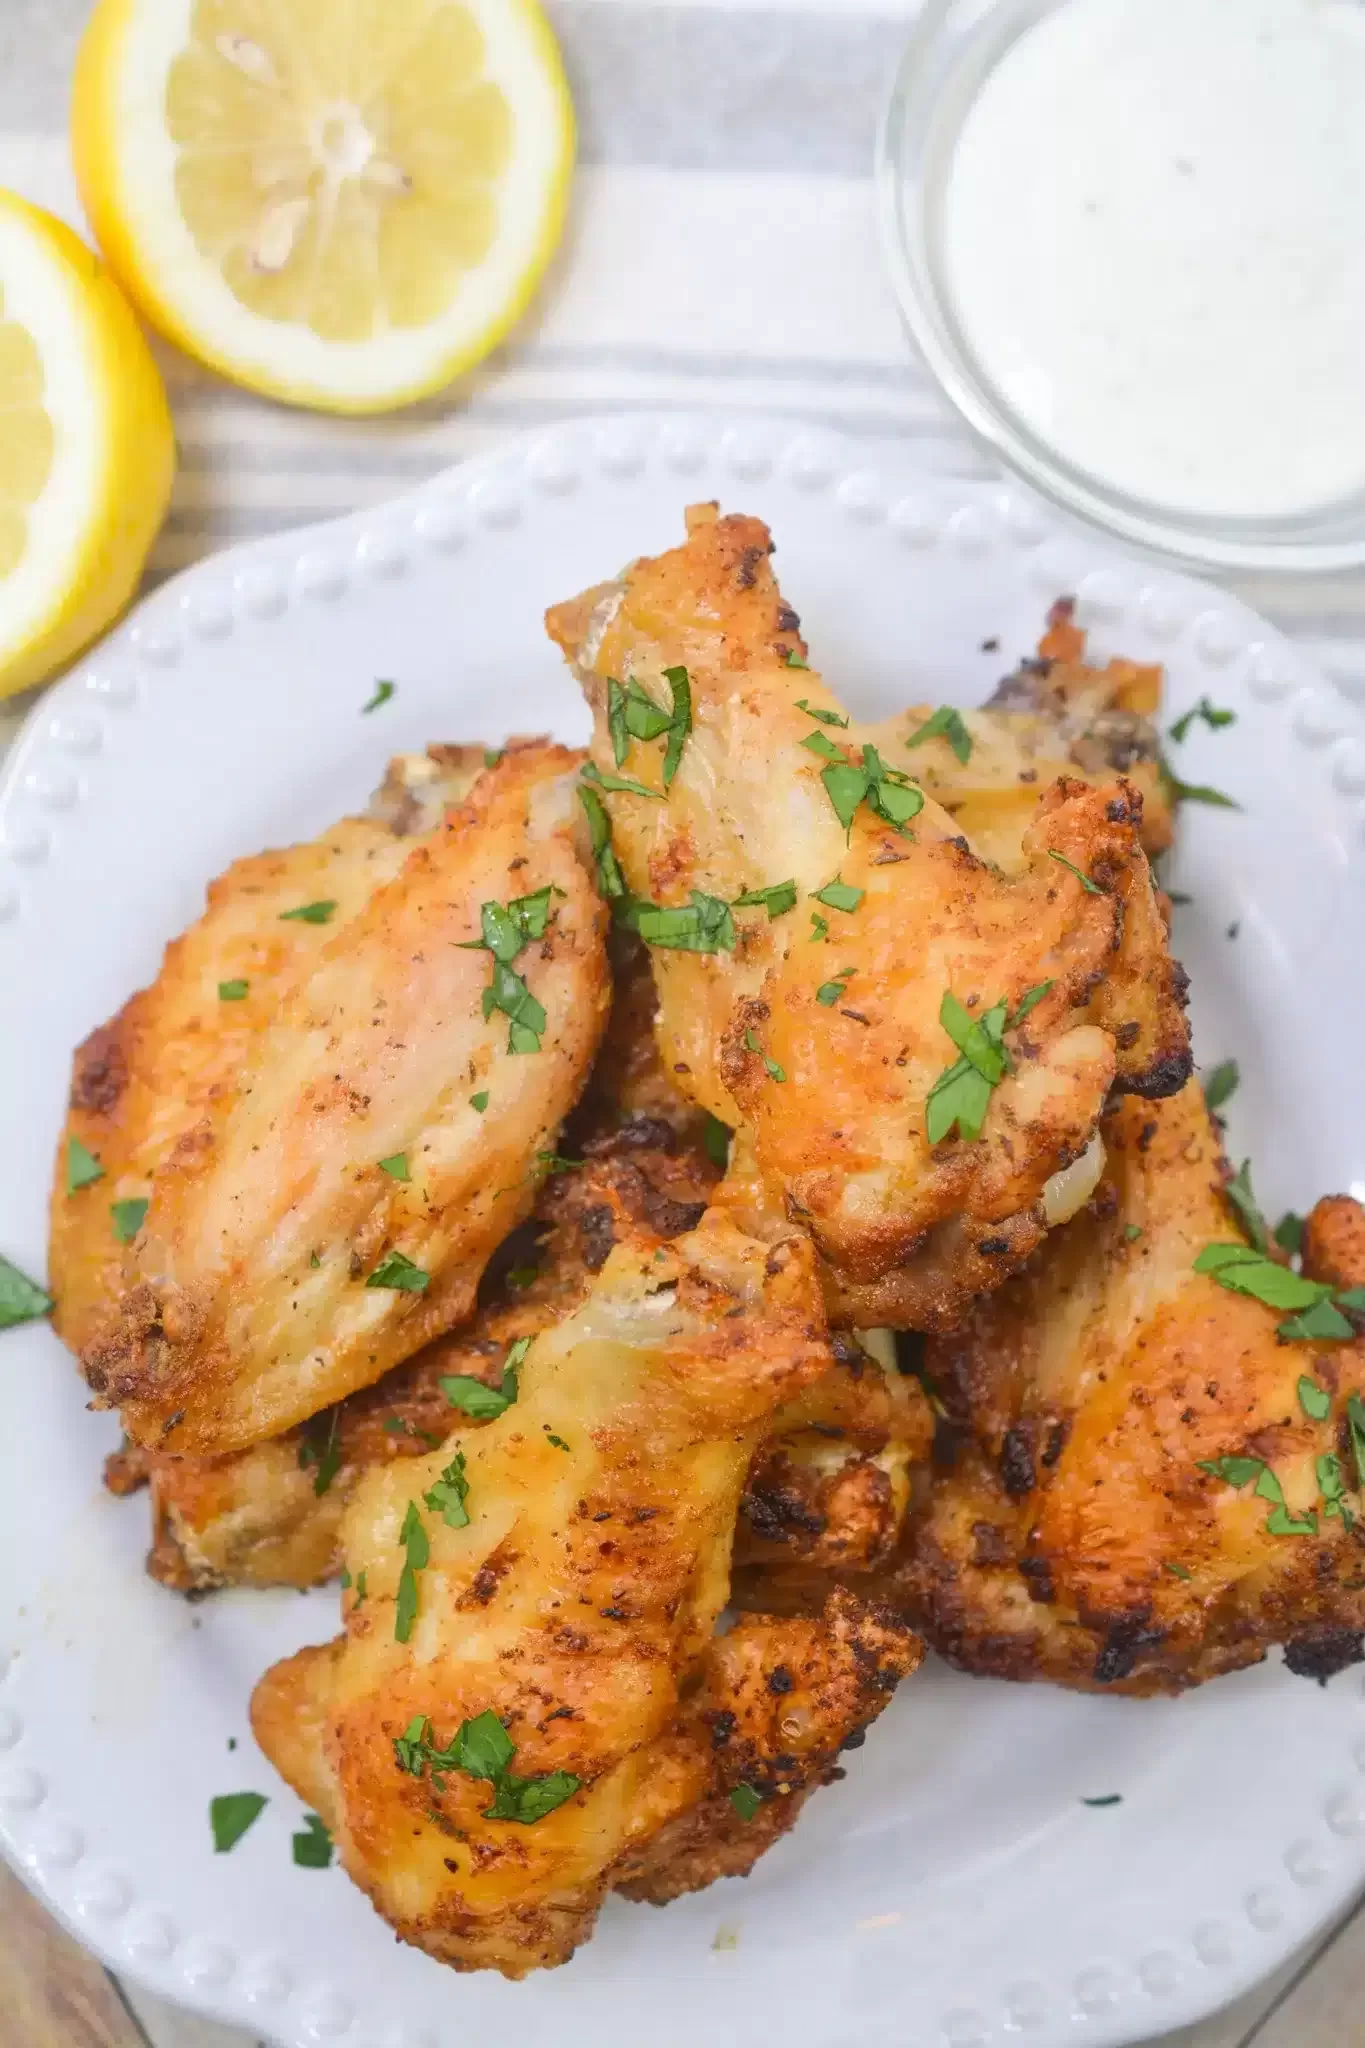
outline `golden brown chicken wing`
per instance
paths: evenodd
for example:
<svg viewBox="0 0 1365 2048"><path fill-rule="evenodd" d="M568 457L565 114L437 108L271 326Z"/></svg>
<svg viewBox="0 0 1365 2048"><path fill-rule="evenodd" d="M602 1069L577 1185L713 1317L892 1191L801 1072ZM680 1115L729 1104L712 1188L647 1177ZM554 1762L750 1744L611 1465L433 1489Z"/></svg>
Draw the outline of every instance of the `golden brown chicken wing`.
<svg viewBox="0 0 1365 2048"><path fill-rule="evenodd" d="M51 1200L49 1270L56 1302L53 1327L77 1356L92 1342L125 1287L125 1254L114 1225L135 1221L136 1211L114 1207L147 1200L154 1172L234 1080L253 1040L273 1018L285 991L315 964L323 949L403 867L414 840L437 829L447 808L462 801L484 765L483 747L444 746L394 760L366 817L344 819L311 842L238 860L210 886L202 918L168 946L159 976L78 1047ZM96 1160L103 1176L70 1192L68 1167L73 1140ZM332 905L326 925L288 914L320 902Z"/></svg>
<svg viewBox="0 0 1365 2048"><path fill-rule="evenodd" d="M574 754L544 742L510 746L439 829L411 849L402 868L321 951L251 1045L240 1068L153 1176L150 1210L130 1254L134 1284L82 1357L88 1381L102 1404L118 1405L135 1440L192 1455L227 1451L271 1436L375 1379L468 1314L486 1259L533 1204L536 1153L549 1150L584 1084L608 1008L603 911L590 873L575 850Z"/></svg>
<svg viewBox="0 0 1365 2048"><path fill-rule="evenodd" d="M367 1575L365 1601L348 1600L346 1638L288 1661L263 1679L252 1710L258 1740L335 1831L344 1865L402 1937L461 1968L494 1967L512 1976L565 1959L589 1931L615 1865L716 1787L712 1758L656 1752L676 1726L685 1690L701 1679L728 1584L730 1540L745 1472L772 1414L831 1365L811 1249L797 1235L773 1247L747 1239L723 1213L671 1244L643 1231L613 1249L586 1303L529 1347L515 1406L453 1447L370 1474L355 1496L344 1530L348 1570ZM875 1690L882 1698L916 1653L902 1626L886 1622ZM753 1790L761 1796L780 1768L754 1732L751 1767L771 1773Z"/></svg>
<svg viewBox="0 0 1365 2048"><path fill-rule="evenodd" d="M944 1656L971 1672L1137 1694L1172 1692L1261 1659L1270 1645L1284 1643L1292 1666L1320 1676L1359 1655L1365 1622L1365 1523L1360 1522L1365 1431L1352 1431L1347 1402L1365 1391L1365 1342L1282 1340L1286 1313L1224 1286L1195 1263L1210 1244L1248 1245L1240 1215L1225 1198L1222 1149L1196 1082L1168 1103L1122 1103L1105 1122L1108 1175L1086 1212L1055 1235L1027 1273L976 1306L962 1331L926 1343L922 1371L942 1414L932 1502L900 1580L900 1596ZM1339 1288L1365 1282L1365 1212L1345 1197L1318 1206L1306 1235L1306 1272Z"/></svg>
<svg viewBox="0 0 1365 2048"><path fill-rule="evenodd" d="M702 1106L728 1123L747 1123L771 1204L805 1224L826 1262L835 1309L864 1326L951 1327L975 1295L1002 1283L1089 1188L1056 1181L1089 1150L1112 1088L1159 1096L1179 1088L1190 1070L1183 976L1173 962L1140 838L1142 801L1132 784L1059 781L1041 796L1017 875L1001 875L976 854L946 812L876 749L849 750L846 713L805 662L797 621L772 579L766 527L704 507L690 513L688 543L549 615L550 632L574 662L596 716L589 804L607 804L631 919L652 949L664 1059Z"/></svg>

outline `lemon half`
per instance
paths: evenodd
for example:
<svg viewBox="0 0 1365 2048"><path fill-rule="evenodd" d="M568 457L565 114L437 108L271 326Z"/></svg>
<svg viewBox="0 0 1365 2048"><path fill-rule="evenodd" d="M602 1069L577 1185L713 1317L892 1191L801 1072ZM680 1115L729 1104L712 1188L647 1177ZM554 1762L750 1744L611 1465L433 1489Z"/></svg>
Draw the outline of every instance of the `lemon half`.
<svg viewBox="0 0 1365 2048"><path fill-rule="evenodd" d="M437 389L492 349L523 310L560 235L575 149L572 107L555 40L535 0L99 0L78 53L73 103L73 147L82 199L109 263L144 315L191 354L243 385L289 401L340 411L386 410Z"/></svg>
<svg viewBox="0 0 1365 2048"><path fill-rule="evenodd" d="M0 191L0 698L45 679L105 629L130 598L167 507L174 470L174 438L162 381L131 309L99 259L63 223L11 194Z"/></svg>

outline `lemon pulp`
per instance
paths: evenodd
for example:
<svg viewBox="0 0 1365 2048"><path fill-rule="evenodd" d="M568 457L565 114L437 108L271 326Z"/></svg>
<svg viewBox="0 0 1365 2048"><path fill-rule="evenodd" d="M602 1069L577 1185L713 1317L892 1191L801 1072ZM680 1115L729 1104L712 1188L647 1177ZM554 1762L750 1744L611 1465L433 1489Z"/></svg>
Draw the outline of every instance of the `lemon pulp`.
<svg viewBox="0 0 1365 2048"><path fill-rule="evenodd" d="M41 358L33 336L15 320L4 318L4 292L0 285L0 581L14 572L25 554L28 540L28 511L38 500L52 472L55 441L53 423L43 404L44 380Z"/></svg>

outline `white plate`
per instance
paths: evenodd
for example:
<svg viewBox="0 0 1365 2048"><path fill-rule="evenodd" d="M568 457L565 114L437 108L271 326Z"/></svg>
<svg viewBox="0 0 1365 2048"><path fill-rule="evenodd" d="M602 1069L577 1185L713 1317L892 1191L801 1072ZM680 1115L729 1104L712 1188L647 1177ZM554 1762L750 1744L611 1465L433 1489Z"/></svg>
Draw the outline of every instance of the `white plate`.
<svg viewBox="0 0 1365 2048"><path fill-rule="evenodd" d="M114 1421L85 1414L75 1371L45 1326L1 1336L5 1426L0 1442L0 1839L39 1893L109 1962L176 2000L289 2043L401 2048L515 2040L519 2048L687 2048L762 2032L802 2048L962 2048L1131 2042L1196 2019L1277 1965L1365 1880L1365 1703L1357 1671L1321 1691L1272 1664L1175 1703L1104 1701L932 1672L908 1685L848 1769L755 1873L659 1911L613 1902L573 1965L516 1987L489 1976L458 1978L394 1940L342 1875L295 1869L288 1844L300 1810L250 1743L245 1715L250 1686L272 1658L335 1629L335 1595L223 1595L193 1607L142 1577L146 1502L112 1502L98 1484ZM1177 709L1206 693L1239 713L1232 729L1189 739L1182 773L1233 790L1245 812L1188 811L1176 881L1196 896L1177 933L1194 978L1200 1055L1241 1060L1233 1148L1253 1147L1270 1209L1365 1180L1365 1072L1345 1020L1358 1017L1365 943L1365 750L1360 717L1269 626L1213 589L1111 556L1005 490L924 480L898 457L874 474L850 445L785 425L635 417L563 426L452 473L393 506L207 561L161 591L34 711L0 788L0 1249L32 1272L43 1268L45 1194L72 1046L156 968L162 941L196 915L204 883L237 854L312 832L366 796L388 752L434 740L587 730L585 714L539 624L543 606L680 537L683 504L711 494L773 522L783 585L834 683L865 713L925 698L976 702L1035 639L1048 600L1077 589L1097 648L1166 661ZM229 1857L212 1855L206 1809L212 1795L253 1787L273 1795L267 1814ZM377 675L400 685L381 713L358 715Z"/></svg>

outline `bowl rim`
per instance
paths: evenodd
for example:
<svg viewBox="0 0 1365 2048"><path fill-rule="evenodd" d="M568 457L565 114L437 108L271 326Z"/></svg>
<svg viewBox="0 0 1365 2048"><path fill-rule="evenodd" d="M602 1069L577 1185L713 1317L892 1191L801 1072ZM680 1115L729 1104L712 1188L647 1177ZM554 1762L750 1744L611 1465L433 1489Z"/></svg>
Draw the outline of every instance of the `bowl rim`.
<svg viewBox="0 0 1365 2048"><path fill-rule="evenodd" d="M1313 529L1306 519L1283 521L1185 514L1129 494L1071 463L1017 419L998 392L974 366L969 349L953 342L947 296L929 289L912 253L906 213L912 209L922 225L928 223L930 194L925 178L906 176L899 131L911 112L912 89L935 59L945 61L949 76L961 69L969 50L1011 11L1022 18L1021 0L990 0L974 7L970 27L953 26L962 0L927 0L907 39L882 108L875 144L874 179L878 237L900 313L913 347L934 382L987 453L1057 509L1146 552L1197 571L1320 575L1365 567L1365 501L1358 503L1358 528ZM1043 10L1052 11L1069 0L1043 0Z"/></svg>

